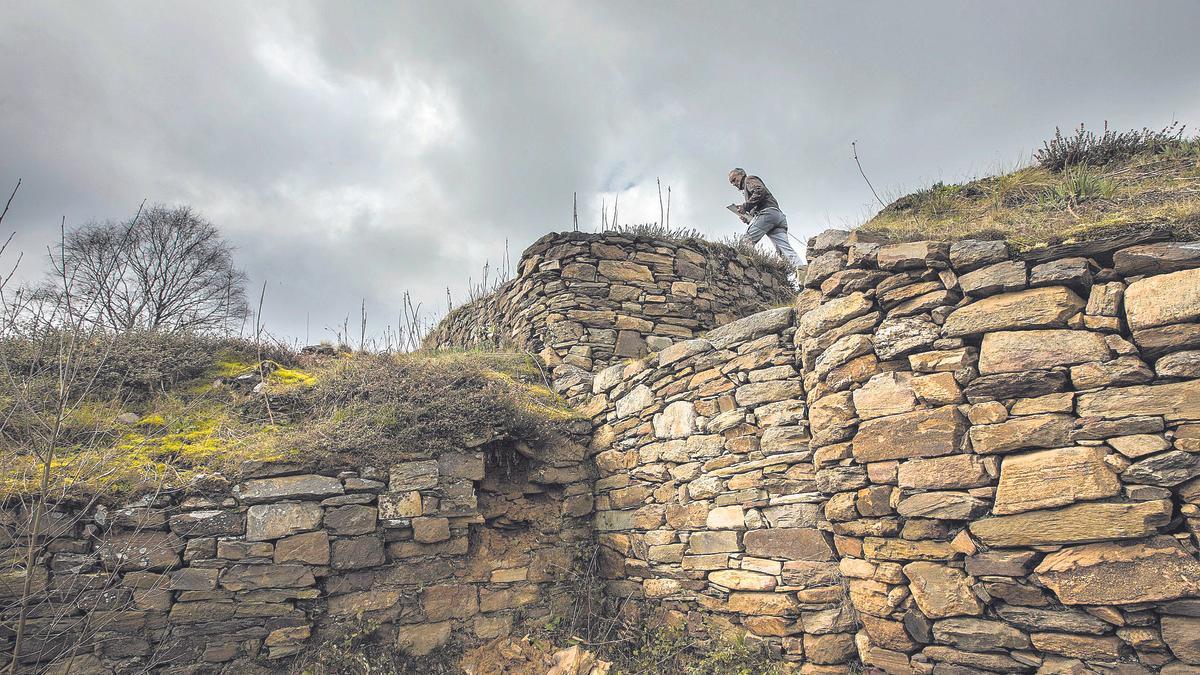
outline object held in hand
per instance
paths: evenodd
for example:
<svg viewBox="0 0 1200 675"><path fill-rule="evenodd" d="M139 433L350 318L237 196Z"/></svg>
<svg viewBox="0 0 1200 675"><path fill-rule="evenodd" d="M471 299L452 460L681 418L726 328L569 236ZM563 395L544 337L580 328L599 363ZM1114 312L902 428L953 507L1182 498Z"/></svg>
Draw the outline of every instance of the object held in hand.
<svg viewBox="0 0 1200 675"><path fill-rule="evenodd" d="M741 207L737 204L731 204L727 206L728 211L729 210L736 215L737 215L740 220L745 223L749 223L749 218L741 211Z"/></svg>

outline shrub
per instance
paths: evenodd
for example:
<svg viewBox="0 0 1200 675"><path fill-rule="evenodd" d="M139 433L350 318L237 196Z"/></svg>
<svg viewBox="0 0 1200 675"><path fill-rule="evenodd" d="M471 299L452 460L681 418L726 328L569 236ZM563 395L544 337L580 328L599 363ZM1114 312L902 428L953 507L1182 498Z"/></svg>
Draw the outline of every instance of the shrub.
<svg viewBox="0 0 1200 675"><path fill-rule="evenodd" d="M1083 166L1076 166L1067 169L1064 173L1062 179L1052 189L1053 194L1058 202L1073 205L1093 199L1104 199L1111 198L1115 190L1114 182Z"/></svg>
<svg viewBox="0 0 1200 675"><path fill-rule="evenodd" d="M1118 133L1110 130L1106 121L1102 133L1098 136L1081 124L1072 136L1064 137L1056 127L1054 139L1044 142L1044 147L1035 153L1034 158L1042 167L1057 172L1073 166L1102 166L1139 155L1152 155L1182 148L1192 148L1197 142L1197 138L1184 139L1183 134L1185 127L1176 121L1159 131L1146 128Z"/></svg>

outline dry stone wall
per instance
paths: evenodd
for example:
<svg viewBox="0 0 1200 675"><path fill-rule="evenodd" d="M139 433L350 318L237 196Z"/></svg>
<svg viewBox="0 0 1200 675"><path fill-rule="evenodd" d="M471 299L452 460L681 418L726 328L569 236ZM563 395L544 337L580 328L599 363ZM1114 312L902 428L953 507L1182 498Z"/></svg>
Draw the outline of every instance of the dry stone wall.
<svg viewBox="0 0 1200 675"><path fill-rule="evenodd" d="M701 338L679 342L644 360L601 370L586 388L569 391L598 425L593 441L597 470L595 527L610 598L618 604L630 599L651 611L665 611L668 619L701 633L749 633L750 638L768 642L784 659L805 662L805 672L846 672L844 664L854 658L854 617L847 603L830 536L818 528L823 497L812 465L803 384L796 367L792 307L762 312L721 327Z"/></svg>
<svg viewBox="0 0 1200 675"><path fill-rule="evenodd" d="M433 348L513 347L538 353L552 366L565 362L590 372L622 358L638 358L709 329L776 304L789 302L794 294L787 269L741 254L731 247L696 241L679 242L639 236L571 232L546 235L525 251L517 267L517 276L489 295L452 311L425 340L425 346Z"/></svg>
<svg viewBox="0 0 1200 675"><path fill-rule="evenodd" d="M1196 549L1200 518L1200 245L1155 242L1116 250L1101 243L1016 257L1000 242L873 244L843 232L828 232L814 239L800 306L812 307L800 315L795 338L806 390L817 483L826 498L823 509L861 627L855 642L863 664L891 673L1043 672L1196 672L1200 662L1200 567Z"/></svg>
<svg viewBox="0 0 1200 675"><path fill-rule="evenodd" d="M582 444L566 441L541 447L493 445L440 454L402 453L387 467L338 470L279 464L260 467L230 490L204 495L157 495L119 506L55 511L38 536L43 548L30 575L34 592L22 661L24 672L110 673L115 672L240 673L264 666L283 673L291 656L314 643L370 624L399 651L419 657L448 642L474 641L504 635L572 603L561 581L571 575L580 549L591 540L591 481ZM26 576L19 573L0 576L0 606L5 608L0 651L12 652L14 605ZM3 512L3 559L22 556L28 519L17 504Z"/></svg>

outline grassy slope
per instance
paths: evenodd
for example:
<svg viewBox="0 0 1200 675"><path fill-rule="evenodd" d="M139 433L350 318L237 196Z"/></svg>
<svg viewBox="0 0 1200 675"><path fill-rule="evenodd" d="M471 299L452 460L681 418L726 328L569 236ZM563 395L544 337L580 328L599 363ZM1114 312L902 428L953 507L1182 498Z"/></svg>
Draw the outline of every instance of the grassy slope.
<svg viewBox="0 0 1200 675"><path fill-rule="evenodd" d="M1007 239L1020 249L1097 238L1146 227L1161 229L1180 239L1200 239L1200 144L1181 151L1155 156L1141 156L1100 167L1069 167L1060 174L1035 165L1001 176L989 177L957 185L940 184L898 199L859 228L897 242L930 239L949 240L972 238Z"/></svg>
<svg viewBox="0 0 1200 675"><path fill-rule="evenodd" d="M278 367L269 374L266 395L230 386L227 379L256 371L254 356L225 353L216 356L206 374L179 383L144 400L131 400L111 391L100 391L72 408L64 423L63 441L56 450L51 482L53 493L81 498L100 495L107 499L124 499L157 490L191 485L200 489L223 487L224 479L235 479L244 463L338 455L366 461L384 459L391 450L413 449L432 450L460 445L487 424L522 425L513 435L538 432L537 426L573 419L573 412L543 384L539 367L525 354L458 352L384 356L356 354L302 359L298 367ZM9 426L0 442L0 497L32 493L38 483L40 465L30 449L34 436ZM42 425L46 420L12 418L6 424Z"/></svg>

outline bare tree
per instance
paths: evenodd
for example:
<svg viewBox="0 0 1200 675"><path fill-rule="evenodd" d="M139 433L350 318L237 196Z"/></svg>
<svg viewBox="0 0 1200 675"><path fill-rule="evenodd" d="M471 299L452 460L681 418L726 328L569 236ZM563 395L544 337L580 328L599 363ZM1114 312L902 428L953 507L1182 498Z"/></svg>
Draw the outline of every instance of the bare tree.
<svg viewBox="0 0 1200 675"><path fill-rule="evenodd" d="M233 264L232 247L222 239L217 227L187 207L153 206L132 221L87 224L66 234L61 258L53 262L52 278L62 280L62 266L72 270L70 292L76 297L89 299L89 313L83 318L117 332L137 329L176 331L227 331L231 324L239 324L250 314L244 287L246 275Z"/></svg>

